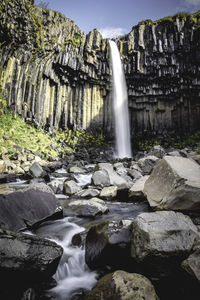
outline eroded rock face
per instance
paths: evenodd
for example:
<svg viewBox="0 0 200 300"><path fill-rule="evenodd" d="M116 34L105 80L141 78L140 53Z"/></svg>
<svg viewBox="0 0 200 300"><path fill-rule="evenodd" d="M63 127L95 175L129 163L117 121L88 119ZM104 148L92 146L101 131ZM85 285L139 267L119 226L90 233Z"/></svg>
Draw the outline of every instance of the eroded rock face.
<svg viewBox="0 0 200 300"><path fill-rule="evenodd" d="M86 300L108 300L112 299L125 300L141 299L148 300L158 300L156 293L153 286L149 280L145 277L139 274L133 273L129 273L122 271L117 271L107 275L101 278L86 298Z"/></svg>
<svg viewBox="0 0 200 300"><path fill-rule="evenodd" d="M144 187L144 191L151 207L161 210L163 209L168 210L196 210L200 209L200 166L195 162L187 158L180 157L174 156L166 156L161 160L159 161L153 170L149 178L146 182Z"/></svg>
<svg viewBox="0 0 200 300"><path fill-rule="evenodd" d="M46 218L51 216L56 213L59 208L57 200L50 187L44 184L40 183L41 184L34 184L29 186L28 188L17 191L11 192L13 191L4 194L0 194L0 224L1 228L10 230L15 231L19 231L28 227Z"/></svg>
<svg viewBox="0 0 200 300"><path fill-rule="evenodd" d="M161 212L147 213L143 213L137 216L132 225L131 255L138 260L141 261L150 256L155 257L162 257L166 258L171 256L187 255L192 249L196 241L199 237L198 233L197 228L193 223L189 217L184 215L181 213L177 213L170 211L159 211Z"/></svg>

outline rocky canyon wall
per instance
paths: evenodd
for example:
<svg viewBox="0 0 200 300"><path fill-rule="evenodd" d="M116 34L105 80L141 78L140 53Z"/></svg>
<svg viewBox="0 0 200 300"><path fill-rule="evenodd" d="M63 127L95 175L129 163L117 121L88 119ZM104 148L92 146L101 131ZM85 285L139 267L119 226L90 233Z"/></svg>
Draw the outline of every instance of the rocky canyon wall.
<svg viewBox="0 0 200 300"><path fill-rule="evenodd" d="M25 0L3 0L0 4L0 43L1 87L7 98L8 106L27 120L34 122L45 128L63 128L67 127L100 130L108 133L112 133L112 108L110 96L110 76L108 40L102 38L101 34L96 29L86 35L76 26L74 22L57 12L40 8L33 5L33 1ZM182 15L171 17L155 22L148 20L135 26L130 33L116 40L118 44L124 65L128 88L130 117L132 135L164 135L170 132L182 133L186 132L192 132L200 128L200 54L199 50L200 36L200 13L193 15Z"/></svg>

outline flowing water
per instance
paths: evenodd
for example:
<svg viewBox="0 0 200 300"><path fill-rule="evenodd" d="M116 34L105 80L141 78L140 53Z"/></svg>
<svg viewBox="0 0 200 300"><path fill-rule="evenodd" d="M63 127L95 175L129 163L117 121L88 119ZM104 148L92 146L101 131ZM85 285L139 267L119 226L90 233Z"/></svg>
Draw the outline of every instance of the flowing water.
<svg viewBox="0 0 200 300"><path fill-rule="evenodd" d="M62 246L64 252L54 277L58 285L50 291L56 296L56 299L63 300L69 299L72 294L80 289L84 289L89 290L93 287L96 282L97 274L94 272L90 271L88 267L85 262L85 251L83 247L73 246L71 242L74 235L79 233L85 230L84 228L70 221L73 219L68 217L61 220L53 221L45 223L41 226L37 232L37 235L47 237L58 244Z"/></svg>
<svg viewBox="0 0 200 300"><path fill-rule="evenodd" d="M116 149L116 156L119 158L130 157L132 156L130 138L130 126L129 122L128 101L127 88L124 73L119 51L115 42L110 40L109 42L110 46L111 61L112 71L112 81L113 85L112 96L114 116L115 127Z"/></svg>

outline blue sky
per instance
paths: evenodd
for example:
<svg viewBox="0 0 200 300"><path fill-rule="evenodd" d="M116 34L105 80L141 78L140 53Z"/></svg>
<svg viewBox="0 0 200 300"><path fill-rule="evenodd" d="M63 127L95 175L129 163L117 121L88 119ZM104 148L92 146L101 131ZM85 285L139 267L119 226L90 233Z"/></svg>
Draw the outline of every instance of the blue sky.
<svg viewBox="0 0 200 300"><path fill-rule="evenodd" d="M134 25L143 20L148 19L156 20L168 15L172 15L178 12L183 11L194 12L200 9L200 0L97 0L44 0L49 3L49 8L61 12L67 17L73 20L83 32L87 33L93 29L96 28L102 33L104 37L112 37L123 34L128 33ZM35 0L36 6L40 0Z"/></svg>

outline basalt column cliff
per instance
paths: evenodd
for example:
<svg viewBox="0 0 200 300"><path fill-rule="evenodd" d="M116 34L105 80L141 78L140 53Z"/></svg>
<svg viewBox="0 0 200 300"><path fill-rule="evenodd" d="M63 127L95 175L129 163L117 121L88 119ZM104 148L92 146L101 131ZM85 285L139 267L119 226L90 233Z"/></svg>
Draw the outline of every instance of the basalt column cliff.
<svg viewBox="0 0 200 300"><path fill-rule="evenodd" d="M112 107L109 94L110 83L109 49L108 40L103 39L100 33L96 29L86 35L69 19L59 13L34 6L33 1L23 0L16 0L10 1L2 0L0 4L0 40L1 88L7 98L8 106L27 120L32 121L46 128L86 128L101 129L108 133L112 132ZM148 134L163 134L173 132L192 132L200 128L200 54L199 50L200 36L200 12L192 15L181 14L154 22L148 20L135 26L129 34L117 39L124 65L128 88L131 128L132 136Z"/></svg>

